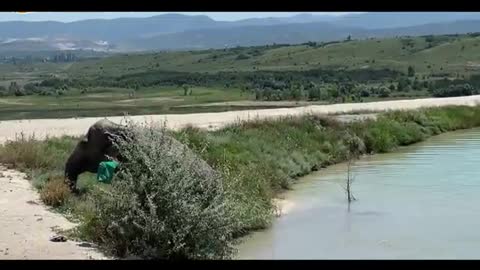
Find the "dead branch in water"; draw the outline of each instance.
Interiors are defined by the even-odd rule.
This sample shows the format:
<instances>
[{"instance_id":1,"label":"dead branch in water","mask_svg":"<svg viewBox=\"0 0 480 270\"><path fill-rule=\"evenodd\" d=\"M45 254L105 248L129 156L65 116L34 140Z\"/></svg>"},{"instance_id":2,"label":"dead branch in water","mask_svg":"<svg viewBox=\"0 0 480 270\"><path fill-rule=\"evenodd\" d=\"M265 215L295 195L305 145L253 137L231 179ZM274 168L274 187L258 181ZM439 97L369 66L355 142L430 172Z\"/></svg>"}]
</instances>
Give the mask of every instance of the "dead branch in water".
<instances>
[{"instance_id":1,"label":"dead branch in water","mask_svg":"<svg viewBox=\"0 0 480 270\"><path fill-rule=\"evenodd\" d=\"M352 184L354 180L354 178L352 174L352 170L351 168L353 164L354 160L354 159L350 157L347 164L347 173L346 184L344 188L347 195L347 200L349 204L353 201L357 200L356 199L351 190Z\"/></svg>"},{"instance_id":2,"label":"dead branch in water","mask_svg":"<svg viewBox=\"0 0 480 270\"><path fill-rule=\"evenodd\" d=\"M359 155L362 150L363 147L359 140L355 137L350 134L347 133L347 142L348 146L347 161L347 173L346 182L344 186L343 187L346 193L348 205L349 207L351 202L357 200L355 196L353 195L352 190L352 185L354 181L354 178L352 174L352 167L354 164L355 160Z\"/></svg>"}]
</instances>

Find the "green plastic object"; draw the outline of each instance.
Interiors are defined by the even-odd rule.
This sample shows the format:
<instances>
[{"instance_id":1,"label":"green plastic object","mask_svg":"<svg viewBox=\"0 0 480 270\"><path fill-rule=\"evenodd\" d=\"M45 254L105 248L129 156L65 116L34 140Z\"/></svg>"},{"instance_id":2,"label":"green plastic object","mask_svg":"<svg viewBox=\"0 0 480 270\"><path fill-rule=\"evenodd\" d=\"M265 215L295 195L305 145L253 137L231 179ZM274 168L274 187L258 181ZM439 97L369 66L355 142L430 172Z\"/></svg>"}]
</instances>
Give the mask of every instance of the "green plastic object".
<instances>
[{"instance_id":1,"label":"green plastic object","mask_svg":"<svg viewBox=\"0 0 480 270\"><path fill-rule=\"evenodd\" d=\"M119 163L115 161L105 161L100 163L98 168L97 175L97 181L105 183L111 183L111 181L115 172L116 168L118 167Z\"/></svg>"}]
</instances>

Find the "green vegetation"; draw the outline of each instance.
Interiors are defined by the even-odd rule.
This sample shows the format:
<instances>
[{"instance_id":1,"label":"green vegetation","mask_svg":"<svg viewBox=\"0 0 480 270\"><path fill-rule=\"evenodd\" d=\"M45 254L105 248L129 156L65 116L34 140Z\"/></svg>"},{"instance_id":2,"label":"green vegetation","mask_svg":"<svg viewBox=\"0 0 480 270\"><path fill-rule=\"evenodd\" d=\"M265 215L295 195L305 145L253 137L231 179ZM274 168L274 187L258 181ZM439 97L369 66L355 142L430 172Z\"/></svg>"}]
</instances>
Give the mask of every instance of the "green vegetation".
<instances>
[{"instance_id":1,"label":"green vegetation","mask_svg":"<svg viewBox=\"0 0 480 270\"><path fill-rule=\"evenodd\" d=\"M445 97L462 96L466 96L476 94L474 95L479 94L479 90L478 89L474 89L470 84L466 83L465 84L461 84L449 85L448 87L442 88L438 88L433 90L433 96L438 97Z\"/></svg>"},{"instance_id":2,"label":"green vegetation","mask_svg":"<svg viewBox=\"0 0 480 270\"><path fill-rule=\"evenodd\" d=\"M480 87L478 69L480 65L480 36L468 35L451 35L338 41L325 43L310 42L300 45L275 45L212 50L127 54L63 63L34 63L0 64L0 96L8 96L1 99L0 119L42 117L72 117L156 113L183 113L253 108L262 108L261 102L277 103L283 100L327 103L360 102L375 100L435 96L451 96L477 94ZM196 106L202 104L244 100L250 102L250 106ZM461 91L456 85L471 85ZM66 54L59 58L76 60ZM174 98L161 102L157 99L164 97Z\"/></svg>"},{"instance_id":3,"label":"green vegetation","mask_svg":"<svg viewBox=\"0 0 480 270\"><path fill-rule=\"evenodd\" d=\"M180 143L176 143L166 136L164 130L152 127L144 128L130 124L128 137L134 139L122 139L117 142L126 160L109 188L95 190L92 197L95 206L91 219L83 226L92 233L88 234L93 241L101 243L104 248L118 256L136 255L145 258L194 259L217 259L230 258L233 253L232 240L233 229L238 218L235 214L235 205L233 190L224 188L221 175L212 170L206 163L197 156L189 154Z\"/></svg>"},{"instance_id":4,"label":"green vegetation","mask_svg":"<svg viewBox=\"0 0 480 270\"><path fill-rule=\"evenodd\" d=\"M457 72L464 74L475 70L469 70L469 63L474 64L480 60L478 54L480 37L473 35L445 35L441 36L405 37L394 38L342 41L323 43L310 42L302 45L275 45L251 47L243 47L215 50L168 52L162 52L150 54L126 54L95 60L90 60L76 63L69 69L69 73L89 78L98 76L107 77L113 77L152 71L198 72L203 73L234 71L255 71L268 70L272 71L285 70L332 69L340 67L354 70L363 68L382 69L388 68L406 73L410 65L414 68L415 73L422 74L428 74L439 73L442 66L444 71L453 74Z\"/></svg>"},{"instance_id":5,"label":"green vegetation","mask_svg":"<svg viewBox=\"0 0 480 270\"><path fill-rule=\"evenodd\" d=\"M227 240L230 230L235 237L253 230L269 226L275 210L272 200L278 192L289 188L296 178L328 165L344 161L348 158L350 142L355 140L361 154L381 153L391 151L398 147L418 142L434 135L449 131L480 126L480 107L463 107L459 106L384 113L374 120L344 124L325 117L311 115L278 119L237 123L216 131L209 132L190 127L172 134L199 155L222 175L225 198L225 215L238 218L224 233ZM125 199L135 196L146 185L157 185L159 180L188 179L182 176L187 167L180 162L178 174L167 174L168 170L162 167L151 171L163 177L118 177L112 186L96 183L90 174L83 174L78 184L82 194L77 198L65 193L59 180L63 175L63 164L76 142L76 138L64 137L38 141L33 138L19 138L0 147L0 162L26 172L40 191L45 201L60 211L70 214L82 223L75 235L82 238L95 241L108 250L124 255L131 254L142 256L173 256L171 248L178 246L162 246L154 252L148 252L153 244L138 244L147 239L164 239L183 231L146 230L151 227L122 227L134 230L138 235L131 244L126 244L126 240L132 240L130 232L120 237L115 233L105 238L105 228L97 225L115 221L104 215L99 218L99 213L118 213L122 209L121 200L112 200L122 191ZM213 251L228 247L228 241L219 244L212 242L216 247L203 254L210 246L206 245L198 249L192 248L186 238L180 238L187 245L180 248L182 256L193 258L208 256L204 254L231 254ZM143 216L145 222L158 222L171 220L171 213L167 211L165 215ZM209 225L210 214L206 213L197 220ZM138 145L150 145L156 140L154 136ZM132 156L141 156L144 148L139 147L139 152L132 151ZM152 151L150 158L160 160L155 156L162 151ZM99 192L113 188L113 193ZM199 236L203 240L210 241L208 236ZM154 203L152 207L166 207ZM144 212L147 206L138 206ZM115 236L119 238L117 242L111 239ZM166 159L165 164L174 161ZM161 232L167 235L156 235ZM132 168L135 173L139 170ZM128 251L123 250L128 246Z\"/></svg>"},{"instance_id":6,"label":"green vegetation","mask_svg":"<svg viewBox=\"0 0 480 270\"><path fill-rule=\"evenodd\" d=\"M144 88L133 95L130 89L99 87L94 87L83 90L70 90L69 94L50 96L40 96L34 95L18 97L11 96L0 99L0 120L19 119L84 117L105 116L122 116L126 113L133 114L186 113L205 110L214 111L223 111L233 109L240 109L251 108L247 105L232 106L228 105L220 106L222 102L247 100L252 96L237 89L230 89L226 91L222 89L195 87L190 87L190 95L184 96L184 89L177 87L158 87ZM219 106L202 108L194 108L195 105L214 102L220 104Z\"/></svg>"}]
</instances>

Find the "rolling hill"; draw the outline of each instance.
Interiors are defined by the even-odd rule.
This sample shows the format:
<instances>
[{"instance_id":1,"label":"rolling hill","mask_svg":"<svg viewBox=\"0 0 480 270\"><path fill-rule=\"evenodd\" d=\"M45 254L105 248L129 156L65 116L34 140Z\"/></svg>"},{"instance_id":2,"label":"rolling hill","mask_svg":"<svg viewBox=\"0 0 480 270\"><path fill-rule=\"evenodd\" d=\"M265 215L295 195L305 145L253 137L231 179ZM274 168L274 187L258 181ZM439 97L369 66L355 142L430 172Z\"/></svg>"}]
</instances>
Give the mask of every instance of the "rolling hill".
<instances>
[{"instance_id":1,"label":"rolling hill","mask_svg":"<svg viewBox=\"0 0 480 270\"><path fill-rule=\"evenodd\" d=\"M57 46L55 40L61 39L68 43L86 43L78 49L88 49L93 44L107 44L106 51L173 50L223 48L227 46L251 46L278 43L300 44L309 41L327 41L342 40L349 36L356 38L378 38L408 35L449 34L475 32L480 28L480 12L417 12L404 13L400 12L371 12L367 13L337 16L302 14L284 18L255 18L230 22L214 20L206 16L191 16L176 14L168 14L144 18L121 18L109 20L88 20L66 23L50 21L44 22L26 22L18 21L0 22L0 42L12 40L22 40L22 50L37 51L39 44L34 39L48 40L47 49ZM0 43L0 52L5 44ZM61 47L57 50L70 49Z\"/></svg>"},{"instance_id":2,"label":"rolling hill","mask_svg":"<svg viewBox=\"0 0 480 270\"><path fill-rule=\"evenodd\" d=\"M358 40L326 43L315 43L300 45L288 45L246 47L216 50L189 51L117 55L102 59L79 62L72 65L69 71L73 76L120 76L128 74L157 71L200 72L242 71L269 70L304 70L320 68L340 68L354 69L387 68L406 72L408 66L412 64L418 72L428 74L443 73L447 72L453 74L460 73L464 74L475 72L480 66L480 36L472 35L451 35Z\"/></svg>"},{"instance_id":3,"label":"rolling hill","mask_svg":"<svg viewBox=\"0 0 480 270\"><path fill-rule=\"evenodd\" d=\"M126 110L129 114L173 113L196 111L239 109L249 105L234 106L223 102L248 100L267 101L296 100L339 102L433 96L464 95L478 92L480 85L480 36L475 34L462 35L450 35L357 40L320 43L309 42L301 45L285 45L242 47L228 49L119 54L99 59L86 59L77 62L63 63L39 63L19 65L0 65L2 69L1 88L9 104L3 106L0 114L6 117L75 116L123 114ZM13 81L25 90L18 95L10 89ZM213 108L201 107L201 103L221 104ZM185 94L188 89L193 90L193 94ZM413 76L408 71L413 69Z\"/></svg>"}]
</instances>

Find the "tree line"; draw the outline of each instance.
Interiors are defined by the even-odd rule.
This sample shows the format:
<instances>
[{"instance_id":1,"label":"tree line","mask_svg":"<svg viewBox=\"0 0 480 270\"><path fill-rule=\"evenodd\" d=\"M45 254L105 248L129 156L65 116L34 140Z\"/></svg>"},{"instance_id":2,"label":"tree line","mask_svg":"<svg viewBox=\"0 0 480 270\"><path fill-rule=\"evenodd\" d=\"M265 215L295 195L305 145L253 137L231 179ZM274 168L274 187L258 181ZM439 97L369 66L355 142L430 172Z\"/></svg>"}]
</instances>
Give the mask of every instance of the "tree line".
<instances>
[{"instance_id":1,"label":"tree line","mask_svg":"<svg viewBox=\"0 0 480 270\"><path fill-rule=\"evenodd\" d=\"M386 98L395 93L403 93L407 96L410 91L426 91L436 97L460 96L477 94L480 86L480 75L473 75L467 79L457 79L429 80L424 75L423 79L416 75L414 67L409 66L405 73L386 69L359 69L355 70L337 69L316 69L300 71L290 71L220 72L212 74L202 73L166 71L152 71L115 77L79 78L70 79L50 78L46 79L41 82L31 83L21 86L13 81L8 88L0 86L0 95L4 96L9 95L21 96L26 95L63 95L71 89L79 89L81 93L86 93L88 88L97 87L115 87L139 90L143 87L162 86L175 86L184 89L185 95L190 94L184 87L189 86L232 88L236 88L254 95L257 100L275 101L284 100L334 100L338 102L353 101L361 101L365 98L372 97Z\"/></svg>"}]
</instances>

